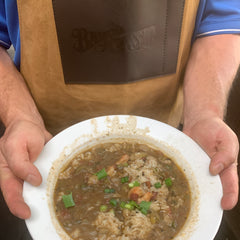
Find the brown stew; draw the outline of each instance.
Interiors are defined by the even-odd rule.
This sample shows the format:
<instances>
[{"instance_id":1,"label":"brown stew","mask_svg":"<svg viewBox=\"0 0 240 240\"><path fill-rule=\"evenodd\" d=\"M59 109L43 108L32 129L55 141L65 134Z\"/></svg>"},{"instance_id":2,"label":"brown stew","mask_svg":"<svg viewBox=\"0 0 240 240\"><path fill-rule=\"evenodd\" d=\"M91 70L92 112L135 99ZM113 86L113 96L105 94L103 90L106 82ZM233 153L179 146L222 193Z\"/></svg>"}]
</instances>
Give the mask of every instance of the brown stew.
<instances>
[{"instance_id":1,"label":"brown stew","mask_svg":"<svg viewBox=\"0 0 240 240\"><path fill-rule=\"evenodd\" d=\"M62 227L72 239L102 240L105 239L111 240L115 239L120 240L150 240L154 239L165 240L172 239L179 231L184 224L188 216L191 200L191 196L189 186L184 174L172 160L166 156L160 151L145 144L140 143L136 141L126 141L120 142L113 142L100 144L76 155L60 174L55 188L54 199L56 215Z\"/></svg>"}]
</instances>

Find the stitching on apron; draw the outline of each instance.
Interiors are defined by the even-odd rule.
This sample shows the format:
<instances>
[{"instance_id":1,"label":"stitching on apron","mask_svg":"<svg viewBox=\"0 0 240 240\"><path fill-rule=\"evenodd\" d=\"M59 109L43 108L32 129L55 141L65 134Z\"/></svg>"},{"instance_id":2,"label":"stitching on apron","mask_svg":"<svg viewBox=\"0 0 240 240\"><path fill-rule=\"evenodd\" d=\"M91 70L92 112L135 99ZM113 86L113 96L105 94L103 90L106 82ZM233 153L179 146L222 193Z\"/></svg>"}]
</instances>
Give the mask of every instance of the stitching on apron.
<instances>
[{"instance_id":1,"label":"stitching on apron","mask_svg":"<svg viewBox=\"0 0 240 240\"><path fill-rule=\"evenodd\" d=\"M165 61L166 57L166 52L167 36L168 23L169 9L169 3L167 3L166 16L166 21L165 19L166 24L165 25L164 36L164 40L163 55L163 60L162 67L162 71L165 72L166 60Z\"/></svg>"}]
</instances>

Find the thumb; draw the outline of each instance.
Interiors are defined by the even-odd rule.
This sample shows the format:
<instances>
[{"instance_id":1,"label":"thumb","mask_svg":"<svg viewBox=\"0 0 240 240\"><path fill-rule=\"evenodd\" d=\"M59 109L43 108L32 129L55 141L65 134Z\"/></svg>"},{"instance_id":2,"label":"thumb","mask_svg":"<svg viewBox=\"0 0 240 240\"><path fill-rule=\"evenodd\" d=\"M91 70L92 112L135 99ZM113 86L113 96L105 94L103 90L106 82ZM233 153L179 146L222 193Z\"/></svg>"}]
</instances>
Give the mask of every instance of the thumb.
<instances>
[{"instance_id":1,"label":"thumb","mask_svg":"<svg viewBox=\"0 0 240 240\"><path fill-rule=\"evenodd\" d=\"M233 164L237 162L239 149L238 140L235 140L235 135L233 135L228 137L223 140L218 142L215 149L216 151L211 154L212 153L209 154L211 158L211 162L209 167L210 171L213 175L216 175L220 173L225 169L229 167Z\"/></svg>"},{"instance_id":2,"label":"thumb","mask_svg":"<svg viewBox=\"0 0 240 240\"><path fill-rule=\"evenodd\" d=\"M40 173L33 163L34 162L41 151L44 145L44 141L36 138L35 137L34 141L29 140L29 139L25 141L20 141L13 139L6 144L2 152L4 157L6 160L10 169L15 176L23 180L27 181L31 184L35 186L37 186L41 184L42 180L41 174Z\"/></svg>"},{"instance_id":3,"label":"thumb","mask_svg":"<svg viewBox=\"0 0 240 240\"><path fill-rule=\"evenodd\" d=\"M8 163L9 167L15 176L21 179L26 181L35 186L41 185L42 179L41 175L39 171L29 159L28 152L24 152L26 153L18 154L11 154L11 156L8 160Z\"/></svg>"}]
</instances>

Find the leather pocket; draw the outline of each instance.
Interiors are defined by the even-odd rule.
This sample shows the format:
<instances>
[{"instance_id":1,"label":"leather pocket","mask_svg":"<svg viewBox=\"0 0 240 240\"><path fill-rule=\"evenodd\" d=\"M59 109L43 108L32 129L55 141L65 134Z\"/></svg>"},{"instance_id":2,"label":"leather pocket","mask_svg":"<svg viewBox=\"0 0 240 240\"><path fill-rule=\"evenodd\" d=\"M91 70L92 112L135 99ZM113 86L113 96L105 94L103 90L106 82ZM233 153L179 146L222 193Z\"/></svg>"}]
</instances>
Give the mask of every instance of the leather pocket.
<instances>
[{"instance_id":1,"label":"leather pocket","mask_svg":"<svg viewBox=\"0 0 240 240\"><path fill-rule=\"evenodd\" d=\"M105 84L124 83L137 81L167 74L175 73L176 69L184 5L185 0L80 0L53 0L53 6L60 50L65 83L70 83L74 84L81 83Z\"/></svg>"}]
</instances>

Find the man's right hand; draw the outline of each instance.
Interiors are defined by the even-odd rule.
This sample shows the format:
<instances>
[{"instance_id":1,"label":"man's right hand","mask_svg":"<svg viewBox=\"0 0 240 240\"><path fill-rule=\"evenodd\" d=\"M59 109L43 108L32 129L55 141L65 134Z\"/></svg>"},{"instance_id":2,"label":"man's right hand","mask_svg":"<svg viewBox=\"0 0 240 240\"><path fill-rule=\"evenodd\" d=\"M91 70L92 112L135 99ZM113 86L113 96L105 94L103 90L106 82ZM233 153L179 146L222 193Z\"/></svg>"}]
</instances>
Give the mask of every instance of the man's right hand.
<instances>
[{"instance_id":1,"label":"man's right hand","mask_svg":"<svg viewBox=\"0 0 240 240\"><path fill-rule=\"evenodd\" d=\"M10 124L6 129L4 134L0 140L0 186L5 200L11 212L19 218L26 219L30 217L31 213L30 209L24 201L22 194L23 188L23 182L26 181L35 186L41 185L42 178L37 168L33 164L42 150L46 142L51 139L51 135L43 126L27 120L22 121L17 121Z\"/></svg>"}]
</instances>

